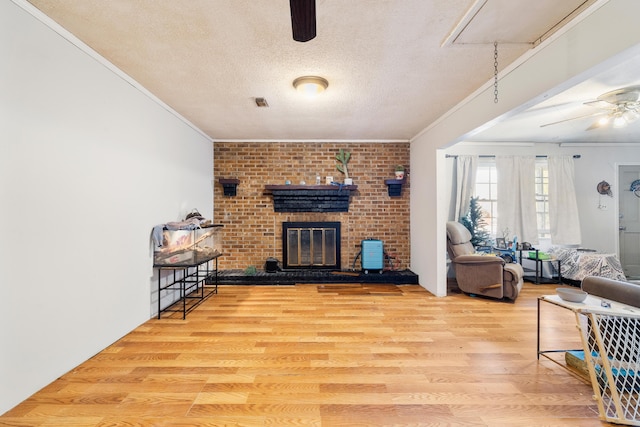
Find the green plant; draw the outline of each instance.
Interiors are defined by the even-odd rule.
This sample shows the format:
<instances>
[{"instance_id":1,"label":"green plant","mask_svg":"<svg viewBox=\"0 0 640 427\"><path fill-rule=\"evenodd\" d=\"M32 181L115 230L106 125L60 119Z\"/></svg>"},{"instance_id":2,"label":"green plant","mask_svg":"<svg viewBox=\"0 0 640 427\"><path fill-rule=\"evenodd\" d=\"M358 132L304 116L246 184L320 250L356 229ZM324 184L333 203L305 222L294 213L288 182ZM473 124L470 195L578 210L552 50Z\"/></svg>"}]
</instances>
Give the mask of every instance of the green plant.
<instances>
[{"instance_id":1,"label":"green plant","mask_svg":"<svg viewBox=\"0 0 640 427\"><path fill-rule=\"evenodd\" d=\"M345 178L349 178L347 163L349 162L351 155L351 153L342 149L340 149L338 154L336 155L336 159L339 163L336 166L337 170L341 172L345 175Z\"/></svg>"},{"instance_id":2,"label":"green plant","mask_svg":"<svg viewBox=\"0 0 640 427\"><path fill-rule=\"evenodd\" d=\"M395 167L395 171L398 172L404 172L404 170L405 170L403 165L396 165Z\"/></svg>"},{"instance_id":3,"label":"green plant","mask_svg":"<svg viewBox=\"0 0 640 427\"><path fill-rule=\"evenodd\" d=\"M490 239L490 235L486 228L487 224L485 220L484 222L482 209L478 202L479 197L472 197L470 200L469 210L466 216L460 218L459 222L463 224L468 229L472 236L470 242L475 246L487 245L487 243Z\"/></svg>"},{"instance_id":4,"label":"green plant","mask_svg":"<svg viewBox=\"0 0 640 427\"><path fill-rule=\"evenodd\" d=\"M253 276L256 275L257 271L256 267L252 265L249 265L249 266L245 268L245 275L249 276Z\"/></svg>"}]
</instances>

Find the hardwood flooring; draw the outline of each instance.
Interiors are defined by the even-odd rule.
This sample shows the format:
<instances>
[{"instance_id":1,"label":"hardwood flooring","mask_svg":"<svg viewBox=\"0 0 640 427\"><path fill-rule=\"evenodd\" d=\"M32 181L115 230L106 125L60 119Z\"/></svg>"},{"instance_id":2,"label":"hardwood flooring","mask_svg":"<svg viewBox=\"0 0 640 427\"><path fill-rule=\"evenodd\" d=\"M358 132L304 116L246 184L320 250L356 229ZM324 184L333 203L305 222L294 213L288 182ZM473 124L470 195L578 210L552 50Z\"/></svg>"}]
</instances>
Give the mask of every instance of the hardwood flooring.
<instances>
[{"instance_id":1,"label":"hardwood flooring","mask_svg":"<svg viewBox=\"0 0 640 427\"><path fill-rule=\"evenodd\" d=\"M182 320L180 315L150 320L0 417L0 426L448 426L611 426L599 420L591 386L551 361L536 358L536 307L538 295L554 293L555 286L526 284L516 303L501 302L457 294L438 299L417 285L361 285L225 286ZM543 307L543 335L547 346L581 345L572 314L556 307Z\"/></svg>"}]
</instances>

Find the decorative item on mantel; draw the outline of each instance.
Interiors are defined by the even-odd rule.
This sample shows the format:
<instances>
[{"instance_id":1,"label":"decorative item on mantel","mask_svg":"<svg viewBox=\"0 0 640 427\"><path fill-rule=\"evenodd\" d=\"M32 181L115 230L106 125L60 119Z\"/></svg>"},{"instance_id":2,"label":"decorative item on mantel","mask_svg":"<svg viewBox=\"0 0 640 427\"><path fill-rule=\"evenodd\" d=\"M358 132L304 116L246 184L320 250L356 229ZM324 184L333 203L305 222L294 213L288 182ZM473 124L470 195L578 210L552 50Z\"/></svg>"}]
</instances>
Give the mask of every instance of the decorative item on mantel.
<instances>
[{"instance_id":1,"label":"decorative item on mantel","mask_svg":"<svg viewBox=\"0 0 640 427\"><path fill-rule=\"evenodd\" d=\"M223 187L223 192L224 196L236 196L237 192L237 185L238 185L240 181L239 179L231 178L221 178L220 177L219 182Z\"/></svg>"},{"instance_id":2,"label":"decorative item on mantel","mask_svg":"<svg viewBox=\"0 0 640 427\"><path fill-rule=\"evenodd\" d=\"M348 169L347 165L351 157L351 153L342 149L341 148L336 156L336 160L339 162L336 166L337 170L341 172L345 175L344 180L344 185L353 185L353 179L349 177Z\"/></svg>"}]
</instances>

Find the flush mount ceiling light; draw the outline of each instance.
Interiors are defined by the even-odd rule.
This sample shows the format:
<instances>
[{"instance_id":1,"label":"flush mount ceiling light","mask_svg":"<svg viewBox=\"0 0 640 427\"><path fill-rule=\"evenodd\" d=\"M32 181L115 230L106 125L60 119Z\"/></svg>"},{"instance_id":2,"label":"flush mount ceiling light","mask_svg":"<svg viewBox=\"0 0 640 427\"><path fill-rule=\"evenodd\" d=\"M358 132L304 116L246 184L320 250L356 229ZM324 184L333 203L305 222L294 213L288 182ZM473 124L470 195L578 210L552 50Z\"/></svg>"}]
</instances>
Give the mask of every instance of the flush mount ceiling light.
<instances>
[{"instance_id":1,"label":"flush mount ceiling light","mask_svg":"<svg viewBox=\"0 0 640 427\"><path fill-rule=\"evenodd\" d=\"M294 88L299 92L307 96L314 96L322 92L327 89L328 85L328 81L322 77L312 76L305 76L294 79L293 84Z\"/></svg>"}]
</instances>

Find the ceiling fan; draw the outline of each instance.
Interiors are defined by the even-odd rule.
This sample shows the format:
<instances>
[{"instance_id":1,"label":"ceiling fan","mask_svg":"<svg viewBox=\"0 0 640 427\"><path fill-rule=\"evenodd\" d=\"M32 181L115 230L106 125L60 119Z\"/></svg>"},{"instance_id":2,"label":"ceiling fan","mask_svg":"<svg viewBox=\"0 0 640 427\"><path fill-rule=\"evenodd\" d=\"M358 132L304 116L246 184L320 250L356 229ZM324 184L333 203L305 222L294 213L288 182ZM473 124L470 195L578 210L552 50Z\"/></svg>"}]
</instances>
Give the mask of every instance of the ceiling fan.
<instances>
[{"instance_id":1,"label":"ceiling fan","mask_svg":"<svg viewBox=\"0 0 640 427\"><path fill-rule=\"evenodd\" d=\"M315 0L290 0L290 8L293 38L295 41L302 42L306 42L316 37L316 13Z\"/></svg>"},{"instance_id":2,"label":"ceiling fan","mask_svg":"<svg viewBox=\"0 0 640 427\"><path fill-rule=\"evenodd\" d=\"M597 108L601 111L586 115L571 118L541 125L541 127L545 127L565 122L591 117L601 117L586 129L590 130L610 125L617 128L626 126L640 118L640 85L636 85L607 92L599 96L595 100L582 103L585 105Z\"/></svg>"}]
</instances>

